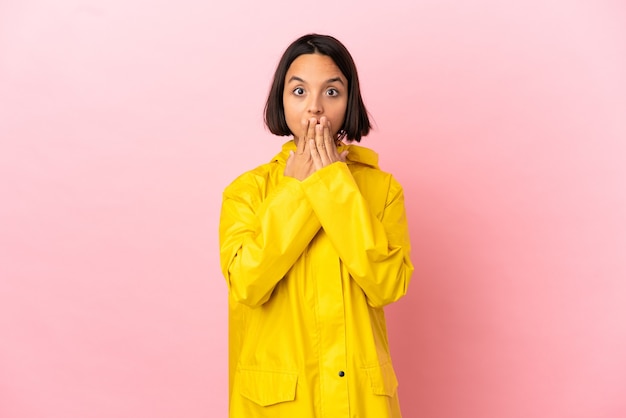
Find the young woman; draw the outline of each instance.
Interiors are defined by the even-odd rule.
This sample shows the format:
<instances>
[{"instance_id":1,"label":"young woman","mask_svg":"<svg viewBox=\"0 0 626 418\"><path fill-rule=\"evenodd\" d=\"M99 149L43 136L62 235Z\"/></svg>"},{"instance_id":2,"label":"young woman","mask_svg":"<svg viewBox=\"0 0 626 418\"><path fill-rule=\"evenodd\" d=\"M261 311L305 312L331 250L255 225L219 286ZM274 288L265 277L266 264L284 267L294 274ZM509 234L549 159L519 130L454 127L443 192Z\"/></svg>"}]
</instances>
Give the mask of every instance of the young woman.
<instances>
[{"instance_id":1,"label":"young woman","mask_svg":"<svg viewBox=\"0 0 626 418\"><path fill-rule=\"evenodd\" d=\"M360 92L356 68L348 50L334 37L313 34L300 37L288 47L278 64L265 109L265 123L276 136L294 136L271 161L237 178L224 192L220 226L220 246L221 266L229 288L230 416L241 418L268 417L300 418L315 417L342 418L373 418L400 417L396 379L389 352L383 307L397 300L406 293L413 267L410 260L410 247L402 188L392 176L378 169L376 153L366 148L343 143L357 141L369 133L370 123Z\"/></svg>"}]
</instances>

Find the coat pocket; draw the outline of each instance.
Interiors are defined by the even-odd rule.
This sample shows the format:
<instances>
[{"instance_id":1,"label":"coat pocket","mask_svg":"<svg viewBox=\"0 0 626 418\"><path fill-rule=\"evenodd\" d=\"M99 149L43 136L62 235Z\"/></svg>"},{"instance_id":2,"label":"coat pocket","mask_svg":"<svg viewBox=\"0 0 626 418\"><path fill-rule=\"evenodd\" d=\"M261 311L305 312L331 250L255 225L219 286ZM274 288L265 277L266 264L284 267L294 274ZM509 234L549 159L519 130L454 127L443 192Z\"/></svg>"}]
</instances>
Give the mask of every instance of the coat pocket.
<instances>
[{"instance_id":1,"label":"coat pocket","mask_svg":"<svg viewBox=\"0 0 626 418\"><path fill-rule=\"evenodd\" d=\"M289 372L281 372L243 369L239 369L237 373L239 378L239 391L241 395L261 406L268 406L283 402L292 401L295 399L297 382L297 374Z\"/></svg>"},{"instance_id":2,"label":"coat pocket","mask_svg":"<svg viewBox=\"0 0 626 418\"><path fill-rule=\"evenodd\" d=\"M392 397L396 395L398 383L391 361L383 364L370 367L365 367L363 368L367 374L371 385L372 393L376 395L382 395Z\"/></svg>"}]
</instances>

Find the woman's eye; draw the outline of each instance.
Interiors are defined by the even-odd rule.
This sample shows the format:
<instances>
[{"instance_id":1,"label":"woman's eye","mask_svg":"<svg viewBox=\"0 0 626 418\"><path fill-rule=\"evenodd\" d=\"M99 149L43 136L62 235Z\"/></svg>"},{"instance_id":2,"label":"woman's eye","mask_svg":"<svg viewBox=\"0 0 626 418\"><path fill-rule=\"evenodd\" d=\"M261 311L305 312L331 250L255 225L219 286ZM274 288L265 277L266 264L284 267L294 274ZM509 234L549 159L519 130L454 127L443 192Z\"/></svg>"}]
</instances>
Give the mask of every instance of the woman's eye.
<instances>
[{"instance_id":1,"label":"woman's eye","mask_svg":"<svg viewBox=\"0 0 626 418\"><path fill-rule=\"evenodd\" d=\"M304 94L304 89L300 87L293 89L293 93L298 96L300 96Z\"/></svg>"},{"instance_id":2,"label":"woman's eye","mask_svg":"<svg viewBox=\"0 0 626 418\"><path fill-rule=\"evenodd\" d=\"M331 88L332 89L328 89L326 93L327 93L328 96L337 96L339 93L337 89Z\"/></svg>"}]
</instances>

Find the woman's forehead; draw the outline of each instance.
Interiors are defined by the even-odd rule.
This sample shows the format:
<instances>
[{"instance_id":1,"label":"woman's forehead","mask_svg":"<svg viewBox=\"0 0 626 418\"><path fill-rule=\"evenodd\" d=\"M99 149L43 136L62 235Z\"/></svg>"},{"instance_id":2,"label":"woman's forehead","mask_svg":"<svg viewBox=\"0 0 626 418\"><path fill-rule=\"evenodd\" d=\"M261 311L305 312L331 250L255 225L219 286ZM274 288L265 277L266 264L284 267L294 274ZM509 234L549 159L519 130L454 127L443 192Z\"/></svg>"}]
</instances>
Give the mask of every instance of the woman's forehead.
<instances>
[{"instance_id":1,"label":"woman's forehead","mask_svg":"<svg viewBox=\"0 0 626 418\"><path fill-rule=\"evenodd\" d=\"M332 58L326 55L318 54L304 54L299 56L292 62L287 71L286 80L288 82L294 79L297 81L310 83L317 82L339 81L343 82L346 78Z\"/></svg>"}]
</instances>

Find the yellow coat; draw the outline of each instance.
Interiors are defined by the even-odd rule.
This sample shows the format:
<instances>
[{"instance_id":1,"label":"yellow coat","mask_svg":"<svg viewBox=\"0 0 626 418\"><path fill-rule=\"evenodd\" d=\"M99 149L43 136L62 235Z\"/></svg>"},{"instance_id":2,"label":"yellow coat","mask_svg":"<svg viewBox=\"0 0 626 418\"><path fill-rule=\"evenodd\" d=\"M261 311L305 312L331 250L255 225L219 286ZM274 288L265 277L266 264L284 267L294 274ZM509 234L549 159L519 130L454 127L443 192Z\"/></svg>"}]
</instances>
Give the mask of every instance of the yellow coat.
<instances>
[{"instance_id":1,"label":"yellow coat","mask_svg":"<svg viewBox=\"0 0 626 418\"><path fill-rule=\"evenodd\" d=\"M296 147L291 140L272 161L240 176L224 192L220 225L220 245L221 267L229 288L229 370L230 418L272 417L293 418L381 418L401 416L397 394L397 382L389 352L383 307L406 294L413 269L402 188L394 178L377 167L377 154L367 148L343 144L339 150L349 149L347 163L337 162L317 171L302 182L283 175L288 152Z\"/></svg>"}]
</instances>

